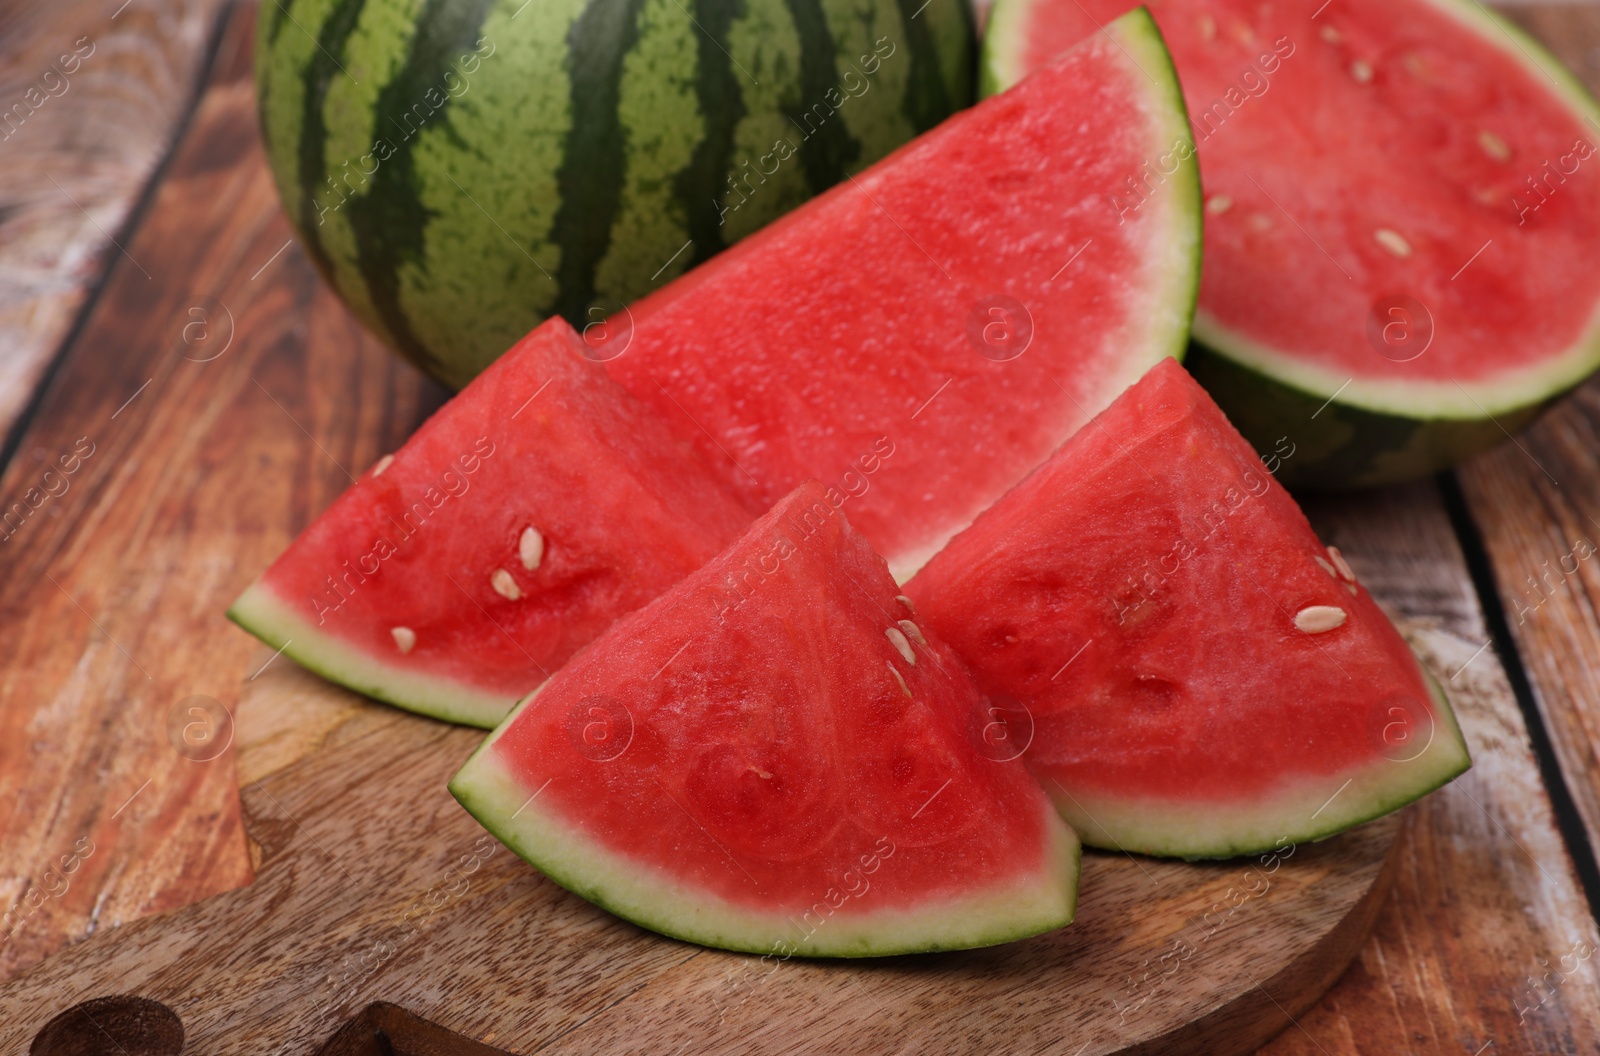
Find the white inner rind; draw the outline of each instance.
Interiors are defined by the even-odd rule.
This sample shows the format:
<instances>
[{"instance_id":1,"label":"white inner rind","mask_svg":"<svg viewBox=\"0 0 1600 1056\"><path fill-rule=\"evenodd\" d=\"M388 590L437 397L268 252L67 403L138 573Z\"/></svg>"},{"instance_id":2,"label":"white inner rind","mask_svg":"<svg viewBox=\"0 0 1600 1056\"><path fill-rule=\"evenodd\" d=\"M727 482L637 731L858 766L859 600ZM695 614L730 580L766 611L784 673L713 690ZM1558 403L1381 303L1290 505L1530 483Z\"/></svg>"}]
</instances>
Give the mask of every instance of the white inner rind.
<instances>
[{"instance_id":1,"label":"white inner rind","mask_svg":"<svg viewBox=\"0 0 1600 1056\"><path fill-rule=\"evenodd\" d=\"M485 728L494 727L512 709L516 698L489 693L455 679L407 669L337 638L311 622L276 594L266 582L259 580L250 586L227 612L229 617L249 632L312 671L353 690L417 713L451 722Z\"/></svg>"},{"instance_id":2,"label":"white inner rind","mask_svg":"<svg viewBox=\"0 0 1600 1056\"><path fill-rule=\"evenodd\" d=\"M1068 788L1049 778L1042 781L1064 818L1080 833L1088 846L1184 858L1221 858L1266 851L1320 839L1388 813L1445 784L1470 766L1470 759L1456 719L1438 686L1428 679L1435 702L1435 723L1430 740L1414 755L1396 749L1350 770L1309 779L1296 775L1271 791L1251 796L1247 801L1114 796L1081 788Z\"/></svg>"},{"instance_id":3,"label":"white inner rind","mask_svg":"<svg viewBox=\"0 0 1600 1056\"><path fill-rule=\"evenodd\" d=\"M450 783L450 790L468 811L512 850L562 886L617 915L656 932L708 946L753 953L819 957L855 957L982 947L1016 940L1064 926L1074 918L1080 857L1079 841L1055 813L1040 804L1050 846L1036 868L997 880L995 885L954 898L897 908L870 906L855 911L849 903L832 915L803 922L808 904L762 909L732 903L712 892L687 884L662 866L630 858L585 834L579 818L562 818L512 773L492 746L521 710L522 706L479 749Z\"/></svg>"}]
</instances>

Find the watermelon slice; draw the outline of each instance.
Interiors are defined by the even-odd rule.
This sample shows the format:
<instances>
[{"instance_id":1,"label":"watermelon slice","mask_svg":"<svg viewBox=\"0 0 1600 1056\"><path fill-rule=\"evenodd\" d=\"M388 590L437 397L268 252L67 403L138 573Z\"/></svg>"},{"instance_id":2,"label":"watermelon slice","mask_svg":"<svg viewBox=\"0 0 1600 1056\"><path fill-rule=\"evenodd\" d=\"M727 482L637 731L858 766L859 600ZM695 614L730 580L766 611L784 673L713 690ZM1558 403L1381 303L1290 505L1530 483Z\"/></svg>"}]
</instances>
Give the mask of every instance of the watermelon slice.
<instances>
[{"instance_id":1,"label":"watermelon slice","mask_svg":"<svg viewBox=\"0 0 1600 1056\"><path fill-rule=\"evenodd\" d=\"M624 386L677 424L752 511L763 510L806 478L818 478L900 578L905 577L1159 358L1183 354L1198 277L1199 195L1195 162L1171 150L1188 133L1181 96L1159 35L1145 12L1118 20L1014 90L966 111L633 306L609 369ZM1113 194L1151 159L1162 165L1143 208L1118 214Z\"/></svg>"},{"instance_id":2,"label":"watermelon slice","mask_svg":"<svg viewBox=\"0 0 1600 1056\"><path fill-rule=\"evenodd\" d=\"M1450 780L1470 766L1467 750L1448 703L1336 550L1323 548L1298 508L1201 388L1174 361L1161 364L934 558L906 588L923 620L971 665L981 687L1018 713L1010 721L1033 730L1023 758L1088 844L1175 857L1222 857L1320 838L1397 808Z\"/></svg>"},{"instance_id":3,"label":"watermelon slice","mask_svg":"<svg viewBox=\"0 0 1600 1056\"><path fill-rule=\"evenodd\" d=\"M811 481L777 504L731 548L591 644L506 720L453 779L450 789L469 811L508 846L566 888L646 928L706 945L785 956L862 956L989 945L1063 926L1074 916L1079 843L1020 764L988 749L982 737L983 703L964 668L946 646L919 630L883 562L827 501L824 487Z\"/></svg>"},{"instance_id":4,"label":"watermelon slice","mask_svg":"<svg viewBox=\"0 0 1600 1056\"><path fill-rule=\"evenodd\" d=\"M1502 439L1600 365L1600 274L1590 263L1600 235L1600 105L1538 44L1475 0L1348 0L1266 4L1251 0L1150 0L1186 90L1207 193L1204 272L1194 334L1214 354L1195 356L1193 371L1260 450L1287 436L1297 452L1283 467L1284 480L1330 485L1375 483L1428 473ZM998 0L985 43L985 84L1004 88L1126 7L1128 0Z\"/></svg>"},{"instance_id":5,"label":"watermelon slice","mask_svg":"<svg viewBox=\"0 0 1600 1056\"><path fill-rule=\"evenodd\" d=\"M417 712L471 725L492 726L523 696L614 621L699 566L739 535L752 520L688 447L583 356L592 352L564 320L553 319L532 332L436 414L395 455L382 458L314 522L230 608L229 616L260 639L335 682Z\"/></svg>"}]
</instances>

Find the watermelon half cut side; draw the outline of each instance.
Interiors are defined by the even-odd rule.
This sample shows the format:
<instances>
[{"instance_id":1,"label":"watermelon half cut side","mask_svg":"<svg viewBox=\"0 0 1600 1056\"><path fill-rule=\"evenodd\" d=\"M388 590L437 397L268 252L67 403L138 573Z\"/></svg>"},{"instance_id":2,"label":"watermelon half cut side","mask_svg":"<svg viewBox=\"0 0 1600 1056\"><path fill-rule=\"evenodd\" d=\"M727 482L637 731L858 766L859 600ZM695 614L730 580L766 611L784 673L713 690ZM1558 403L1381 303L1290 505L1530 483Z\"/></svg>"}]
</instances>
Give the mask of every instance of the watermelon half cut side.
<instances>
[{"instance_id":1,"label":"watermelon half cut side","mask_svg":"<svg viewBox=\"0 0 1600 1056\"><path fill-rule=\"evenodd\" d=\"M710 946L768 954L853 957L985 946L1050 930L1071 922L1076 902L1079 843L1021 764L989 749L982 737L985 704L950 649L918 628L885 565L811 481L780 502L726 552L592 643L505 721L452 780L451 792L494 835L560 885L648 929Z\"/></svg>"},{"instance_id":2,"label":"watermelon half cut side","mask_svg":"<svg viewBox=\"0 0 1600 1056\"><path fill-rule=\"evenodd\" d=\"M1423 475L1498 442L1600 366L1600 273L1591 264L1600 235L1600 105L1541 46L1476 0L1341 0L1336 4L1264 4L1249 0L1150 0L1184 85L1206 193L1205 267L1193 332L1204 348L1191 367L1246 436L1264 451L1286 436L1297 452L1281 470L1284 481L1321 485L1365 485ZM1095 31L1094 22L1114 17L1127 0L998 0L984 47L985 84L1003 87Z\"/></svg>"},{"instance_id":3,"label":"watermelon half cut side","mask_svg":"<svg viewBox=\"0 0 1600 1056\"><path fill-rule=\"evenodd\" d=\"M806 479L821 479L902 580L1161 357L1183 355L1198 279L1200 199L1195 162L1170 153L1188 129L1180 92L1155 25L1142 10L1118 20L1013 90L964 112L630 308L631 336L608 365L616 379L679 427L753 511L763 510ZM1169 163L1141 209L1119 213L1112 196L1125 179L1164 157Z\"/></svg>"},{"instance_id":4,"label":"watermelon half cut side","mask_svg":"<svg viewBox=\"0 0 1600 1056\"><path fill-rule=\"evenodd\" d=\"M519 700L620 615L640 606L715 554L745 529L752 519L669 427L614 384L599 365L586 360L587 345L564 321L555 318L532 332L426 422L396 454L382 458L312 523L228 611L231 618L257 637L332 681L421 714L491 728Z\"/></svg>"},{"instance_id":5,"label":"watermelon half cut side","mask_svg":"<svg viewBox=\"0 0 1600 1056\"><path fill-rule=\"evenodd\" d=\"M951 644L1026 736L1010 737L1065 817L1090 845L1188 858L1232 856L1317 839L1388 812L1446 783L1471 764L1448 701L1336 550L1323 547L1296 505L1202 389L1173 361L1158 366L941 552L906 588L925 624Z\"/></svg>"}]
</instances>

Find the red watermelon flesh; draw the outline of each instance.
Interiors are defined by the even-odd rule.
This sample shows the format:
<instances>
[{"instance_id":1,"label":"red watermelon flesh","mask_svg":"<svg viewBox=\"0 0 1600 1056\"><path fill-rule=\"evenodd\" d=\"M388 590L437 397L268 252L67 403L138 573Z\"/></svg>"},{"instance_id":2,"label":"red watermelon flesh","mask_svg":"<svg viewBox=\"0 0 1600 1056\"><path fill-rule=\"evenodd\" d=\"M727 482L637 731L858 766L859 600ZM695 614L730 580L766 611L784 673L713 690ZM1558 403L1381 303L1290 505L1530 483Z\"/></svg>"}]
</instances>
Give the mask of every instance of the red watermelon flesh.
<instances>
[{"instance_id":1,"label":"red watermelon flesh","mask_svg":"<svg viewBox=\"0 0 1600 1056\"><path fill-rule=\"evenodd\" d=\"M1022 757L1088 844L1164 855L1220 857L1323 836L1397 808L1463 772L1470 760L1447 701L1340 555L1322 546L1297 506L1198 385L1175 361L1159 365L937 555L907 587L923 621L968 661L984 691L1020 710L1008 724L1033 730Z\"/></svg>"},{"instance_id":2,"label":"red watermelon flesh","mask_svg":"<svg viewBox=\"0 0 1600 1056\"><path fill-rule=\"evenodd\" d=\"M559 884L644 927L706 945L779 955L860 956L989 945L1068 924L1075 906L1078 842L1020 763L987 749L981 735L984 702L950 649L917 627L886 566L812 481L779 502L727 551L593 642L505 721L451 782L452 792L490 831Z\"/></svg>"},{"instance_id":3,"label":"red watermelon flesh","mask_svg":"<svg viewBox=\"0 0 1600 1056\"><path fill-rule=\"evenodd\" d=\"M638 607L718 552L752 520L687 445L583 356L589 349L564 321L554 318L528 335L428 421L392 458L383 458L316 519L230 609L229 616L267 643L335 682L426 715L491 727L521 698L620 615Z\"/></svg>"},{"instance_id":4,"label":"red watermelon flesh","mask_svg":"<svg viewBox=\"0 0 1600 1056\"><path fill-rule=\"evenodd\" d=\"M1120 20L1014 89L960 115L631 307L631 336L609 368L620 383L678 425L752 510L762 510L808 477L832 487L854 523L903 578L1160 357L1183 354L1198 272L1199 200L1194 163L1179 162L1137 215L1120 218L1111 197L1126 177L1168 148L1187 126L1169 60L1149 18L1140 11Z\"/></svg>"},{"instance_id":5,"label":"red watermelon flesh","mask_svg":"<svg viewBox=\"0 0 1600 1056\"><path fill-rule=\"evenodd\" d=\"M1413 418L1479 418L1538 402L1583 378L1600 362L1600 272L1588 264L1600 239L1600 110L1575 79L1533 42L1471 0L1303 0L1149 0L1181 76L1202 168L1207 205L1204 272L1195 323L1196 337L1241 364L1303 391L1337 395L1345 403ZM1042 65L1127 8L1128 0L1001 0L987 42L988 81L1000 87Z\"/></svg>"}]
</instances>

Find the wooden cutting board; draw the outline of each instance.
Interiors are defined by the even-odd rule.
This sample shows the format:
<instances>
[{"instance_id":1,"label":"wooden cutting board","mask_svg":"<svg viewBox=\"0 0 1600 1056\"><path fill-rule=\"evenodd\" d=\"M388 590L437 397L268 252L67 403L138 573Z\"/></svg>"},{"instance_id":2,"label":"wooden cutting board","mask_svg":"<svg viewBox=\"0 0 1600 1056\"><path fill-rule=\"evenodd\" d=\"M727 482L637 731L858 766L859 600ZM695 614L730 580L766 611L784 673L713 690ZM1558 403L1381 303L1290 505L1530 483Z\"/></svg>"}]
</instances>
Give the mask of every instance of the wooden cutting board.
<instances>
[{"instance_id":1,"label":"wooden cutting board","mask_svg":"<svg viewBox=\"0 0 1600 1056\"><path fill-rule=\"evenodd\" d=\"M238 738L245 825L259 861L255 883L184 909L126 924L60 953L0 992L0 1051L38 1056L219 1054L646 1053L886 1052L1247 1053L1280 1030L1330 986L1362 943L1389 885L1402 819L1388 818L1325 842L1255 859L1192 865L1092 851L1085 855L1078 922L1053 934L986 950L852 962L776 961L700 948L645 932L569 894L506 851L453 801L444 784L484 735L408 714L346 693L280 658L243 686L236 720L221 710L176 733L199 763Z\"/></svg>"}]
</instances>

